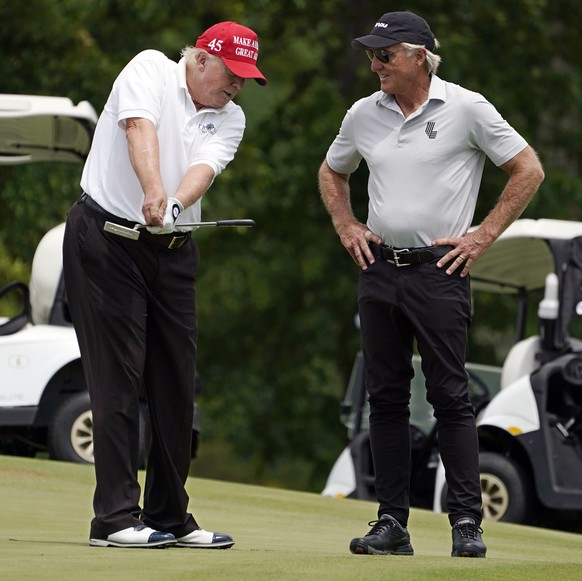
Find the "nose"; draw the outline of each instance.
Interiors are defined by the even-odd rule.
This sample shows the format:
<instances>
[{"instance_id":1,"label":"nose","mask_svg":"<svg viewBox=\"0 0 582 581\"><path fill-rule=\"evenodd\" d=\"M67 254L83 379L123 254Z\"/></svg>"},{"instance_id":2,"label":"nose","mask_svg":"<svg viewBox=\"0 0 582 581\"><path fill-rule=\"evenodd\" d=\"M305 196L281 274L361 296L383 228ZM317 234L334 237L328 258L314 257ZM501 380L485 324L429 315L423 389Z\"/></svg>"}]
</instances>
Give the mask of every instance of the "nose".
<instances>
[{"instance_id":1,"label":"nose","mask_svg":"<svg viewBox=\"0 0 582 581\"><path fill-rule=\"evenodd\" d=\"M381 70L383 67L384 63L383 63L375 56L374 56L371 62L370 67L373 72L377 72Z\"/></svg>"}]
</instances>

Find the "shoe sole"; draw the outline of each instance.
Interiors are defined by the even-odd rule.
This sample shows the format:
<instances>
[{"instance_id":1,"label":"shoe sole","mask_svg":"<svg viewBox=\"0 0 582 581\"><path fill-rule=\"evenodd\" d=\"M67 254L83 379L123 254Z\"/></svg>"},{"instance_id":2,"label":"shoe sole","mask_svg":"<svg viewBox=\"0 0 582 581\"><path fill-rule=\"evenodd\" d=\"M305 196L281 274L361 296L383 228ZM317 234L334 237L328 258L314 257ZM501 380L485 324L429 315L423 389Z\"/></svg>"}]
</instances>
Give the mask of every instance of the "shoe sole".
<instances>
[{"instance_id":1,"label":"shoe sole","mask_svg":"<svg viewBox=\"0 0 582 581\"><path fill-rule=\"evenodd\" d=\"M411 545L404 546L389 550L382 551L374 548L370 546L362 544L354 544L350 546L350 550L352 554L361 555L389 555L412 556L414 555L414 551Z\"/></svg>"},{"instance_id":2,"label":"shoe sole","mask_svg":"<svg viewBox=\"0 0 582 581\"><path fill-rule=\"evenodd\" d=\"M175 540L167 541L169 540L149 543L124 543L114 542L106 540L96 539L90 539L89 544L95 547L106 547L129 548L165 548L176 544Z\"/></svg>"},{"instance_id":3,"label":"shoe sole","mask_svg":"<svg viewBox=\"0 0 582 581\"><path fill-rule=\"evenodd\" d=\"M463 550L459 551L450 553L452 557L471 558L484 558L487 556L483 553L482 553L475 551L466 550Z\"/></svg>"},{"instance_id":4,"label":"shoe sole","mask_svg":"<svg viewBox=\"0 0 582 581\"><path fill-rule=\"evenodd\" d=\"M184 543L176 542L173 546L181 548L186 548L217 549L228 549L232 547L235 543L234 541L226 541L221 543L204 544L200 544Z\"/></svg>"}]
</instances>

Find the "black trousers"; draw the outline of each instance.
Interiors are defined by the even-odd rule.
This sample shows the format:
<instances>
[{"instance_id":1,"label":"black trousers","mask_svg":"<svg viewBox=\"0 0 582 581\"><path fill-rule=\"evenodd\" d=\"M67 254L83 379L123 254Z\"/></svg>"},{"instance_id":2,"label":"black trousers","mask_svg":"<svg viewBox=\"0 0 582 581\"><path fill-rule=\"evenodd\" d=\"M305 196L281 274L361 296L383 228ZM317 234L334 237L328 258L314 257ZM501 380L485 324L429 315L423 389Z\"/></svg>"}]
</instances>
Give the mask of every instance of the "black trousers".
<instances>
[{"instance_id":1,"label":"black trousers","mask_svg":"<svg viewBox=\"0 0 582 581\"><path fill-rule=\"evenodd\" d=\"M93 503L95 516L91 524L91 538L105 538L111 533L143 523L155 529L182 536L199 527L187 510L189 499L184 487L189 472L195 374L197 327L195 301L195 282L198 257L196 246L191 239L180 248L171 250L143 238L131 240L103 232L104 216L79 201L71 210L67 220L63 250L64 277L71 316L77 335L92 407L96 486ZM144 394L147 402L151 432L151 444L148 451L143 504L140 508L140 486L137 479L139 438L139 393Z\"/></svg>"},{"instance_id":2,"label":"black trousers","mask_svg":"<svg viewBox=\"0 0 582 581\"><path fill-rule=\"evenodd\" d=\"M411 447L409 423L410 382L414 374L412 365L413 343L416 339L426 381L427 399L433 407L437 424L439 449L447 477L449 518L452 524L461 516L473 516L479 524L482 518L479 472L478 442L474 414L468 392L468 376L464 366L466 356L468 328L470 323L470 281L458 274L446 275L445 270L436 268L437 259L426 263L398 268L380 258L366 270L360 273L358 301L365 369L365 385L369 395L370 409L370 433L376 492L379 503L379 515L387 513L406 525L408 519L411 464Z\"/></svg>"}]
</instances>

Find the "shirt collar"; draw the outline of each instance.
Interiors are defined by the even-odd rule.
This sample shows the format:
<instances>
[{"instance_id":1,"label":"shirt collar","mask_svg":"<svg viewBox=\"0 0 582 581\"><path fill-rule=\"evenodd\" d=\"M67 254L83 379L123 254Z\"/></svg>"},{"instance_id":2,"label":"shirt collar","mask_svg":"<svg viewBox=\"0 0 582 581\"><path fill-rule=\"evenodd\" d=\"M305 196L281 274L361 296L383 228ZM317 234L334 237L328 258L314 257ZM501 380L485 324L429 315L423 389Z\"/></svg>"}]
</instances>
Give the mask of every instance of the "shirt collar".
<instances>
[{"instance_id":1,"label":"shirt collar","mask_svg":"<svg viewBox=\"0 0 582 581\"><path fill-rule=\"evenodd\" d=\"M180 88L188 92L186 80L186 60L183 56L178 63L178 81Z\"/></svg>"},{"instance_id":2,"label":"shirt collar","mask_svg":"<svg viewBox=\"0 0 582 581\"><path fill-rule=\"evenodd\" d=\"M446 100L446 89L444 81L434 74L431 77L431 81L429 89L429 94L426 104L432 100L439 100L445 102ZM376 103L391 109L397 108L399 110L393 95L380 91Z\"/></svg>"},{"instance_id":3,"label":"shirt collar","mask_svg":"<svg viewBox=\"0 0 582 581\"><path fill-rule=\"evenodd\" d=\"M439 100L445 102L446 100L446 89L444 81L435 75L433 74L431 78L431 83L429 91L429 100Z\"/></svg>"}]
</instances>

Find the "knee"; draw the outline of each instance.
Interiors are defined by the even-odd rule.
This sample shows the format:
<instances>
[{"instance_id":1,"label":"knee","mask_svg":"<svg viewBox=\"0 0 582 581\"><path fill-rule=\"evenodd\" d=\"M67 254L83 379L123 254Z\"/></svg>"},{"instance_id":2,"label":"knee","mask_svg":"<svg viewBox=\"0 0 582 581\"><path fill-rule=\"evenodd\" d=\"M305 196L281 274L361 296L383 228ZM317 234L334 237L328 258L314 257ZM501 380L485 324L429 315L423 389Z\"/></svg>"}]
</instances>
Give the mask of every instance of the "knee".
<instances>
[{"instance_id":1,"label":"knee","mask_svg":"<svg viewBox=\"0 0 582 581\"><path fill-rule=\"evenodd\" d=\"M467 389L462 393L454 393L444 387L439 389L428 391L427 398L428 402L432 405L436 419L441 420L458 417L473 416L474 413Z\"/></svg>"},{"instance_id":2,"label":"knee","mask_svg":"<svg viewBox=\"0 0 582 581\"><path fill-rule=\"evenodd\" d=\"M393 421L406 422L410 419L409 398L379 397L369 397L370 409L370 425L388 420Z\"/></svg>"}]
</instances>

